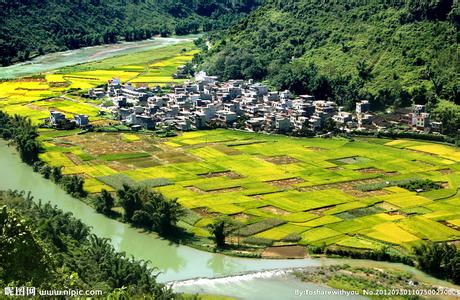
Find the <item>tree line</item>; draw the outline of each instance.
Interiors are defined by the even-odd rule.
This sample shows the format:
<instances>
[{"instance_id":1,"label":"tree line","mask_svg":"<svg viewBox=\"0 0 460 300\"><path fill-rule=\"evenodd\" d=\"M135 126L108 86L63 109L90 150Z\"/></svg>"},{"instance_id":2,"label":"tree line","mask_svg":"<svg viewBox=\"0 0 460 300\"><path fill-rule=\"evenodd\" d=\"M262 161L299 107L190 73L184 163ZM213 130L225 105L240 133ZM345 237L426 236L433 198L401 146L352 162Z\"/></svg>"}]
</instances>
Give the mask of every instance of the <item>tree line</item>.
<instances>
[{"instance_id":1,"label":"tree line","mask_svg":"<svg viewBox=\"0 0 460 300\"><path fill-rule=\"evenodd\" d=\"M77 219L70 213L66 213L48 203L34 202L31 196L23 192L11 191L2 191L0 195L0 229L2 233L0 247L0 285L5 286L33 286L46 289L91 289L102 290L105 297L115 296L118 300L144 296L148 299L168 299L181 298L180 295L174 295L171 290L162 284L155 282L158 272L145 261L135 259L122 252L117 252L108 239L100 238L90 233L90 228Z\"/></svg>"},{"instance_id":2,"label":"tree line","mask_svg":"<svg viewBox=\"0 0 460 300\"><path fill-rule=\"evenodd\" d=\"M277 89L289 89L298 94L312 94L318 99L330 99L349 110L353 110L357 100L368 99L374 111L410 106L414 104L425 104L436 120L446 120L445 134L456 134L459 128L460 111L445 103L460 103L460 86L456 77L458 61L457 49L460 12L458 1L446 0L435 1L423 0L379 1L341 1L268 0L249 16L227 29L211 33L196 43L203 50L193 61L201 67L224 80L231 79L247 79L264 80Z\"/></svg>"},{"instance_id":3,"label":"tree line","mask_svg":"<svg viewBox=\"0 0 460 300\"><path fill-rule=\"evenodd\" d=\"M123 39L130 41L145 39L157 35L167 36L173 34L185 34L201 31L208 31L226 27L242 17L260 4L261 0L192 0L87 0L83 1L77 0L60 1L56 0L19 0L17 1L0 1L0 54L0 65L7 65L20 61L27 60L35 56L51 52L116 42Z\"/></svg>"},{"instance_id":4,"label":"tree line","mask_svg":"<svg viewBox=\"0 0 460 300\"><path fill-rule=\"evenodd\" d=\"M123 208L123 220L135 226L143 228L147 230L156 232L163 236L167 236L177 233L177 228L176 224L180 217L184 215L184 209L177 201L177 199L168 199L160 193L153 191L147 187L143 186L130 186L125 184L121 189L117 190L116 195L116 200L107 190L102 190L100 194L96 196L93 202L97 212L110 216L113 215L112 209L116 203Z\"/></svg>"},{"instance_id":5,"label":"tree line","mask_svg":"<svg viewBox=\"0 0 460 300\"><path fill-rule=\"evenodd\" d=\"M40 160L39 155L42 150L43 150L40 143L37 139L38 135L38 128L32 124L29 118L17 115L11 116L0 110L0 137L14 144L19 154L22 161L27 164L33 166L33 170L40 173L47 179L52 179L55 183L60 184L65 191L75 197L80 198L84 198L87 194L83 188L84 180L82 177L75 175L62 175L62 167L49 165Z\"/></svg>"}]
</instances>

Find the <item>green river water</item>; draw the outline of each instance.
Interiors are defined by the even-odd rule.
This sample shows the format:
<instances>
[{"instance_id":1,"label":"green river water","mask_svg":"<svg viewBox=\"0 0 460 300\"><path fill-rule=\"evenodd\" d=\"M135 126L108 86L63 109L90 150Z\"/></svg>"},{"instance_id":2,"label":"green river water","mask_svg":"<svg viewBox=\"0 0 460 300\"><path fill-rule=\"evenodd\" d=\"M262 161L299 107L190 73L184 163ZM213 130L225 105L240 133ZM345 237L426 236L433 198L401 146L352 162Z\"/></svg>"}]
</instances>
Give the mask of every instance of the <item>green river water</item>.
<instances>
[{"instance_id":1,"label":"green river water","mask_svg":"<svg viewBox=\"0 0 460 300\"><path fill-rule=\"evenodd\" d=\"M6 141L0 140L0 190L14 189L30 191L36 200L40 199L51 203L64 211L72 213L86 224L92 227L92 232L101 237L110 238L115 248L120 251L124 251L138 259L148 260L161 271L158 281L172 283L175 291L194 293L210 293L236 296L242 299L299 299L295 294L296 290L314 289L333 290L329 288L310 283L302 283L284 270L295 268L348 263L355 266L388 267L406 270L419 279L434 284L446 286L453 286L445 282L432 278L413 268L399 264L362 260L318 258L273 260L265 259L252 259L232 257L201 251L182 245L173 244L152 234L148 234L131 227L125 224L96 213L93 209L82 202L71 197L51 181L42 178L40 174L32 172L32 168L20 162L19 156L12 147L8 147ZM349 297L345 296L334 296L334 299L360 299L364 297Z\"/></svg>"},{"instance_id":2,"label":"green river water","mask_svg":"<svg viewBox=\"0 0 460 300\"><path fill-rule=\"evenodd\" d=\"M0 67L0 79L10 79L32 75L64 67L103 59L120 55L144 51L188 41L192 41L200 35L188 35L177 37L157 37L147 40L135 42L127 42L89 47L61 52L52 53L37 57L29 61L24 62L5 67Z\"/></svg>"}]
</instances>

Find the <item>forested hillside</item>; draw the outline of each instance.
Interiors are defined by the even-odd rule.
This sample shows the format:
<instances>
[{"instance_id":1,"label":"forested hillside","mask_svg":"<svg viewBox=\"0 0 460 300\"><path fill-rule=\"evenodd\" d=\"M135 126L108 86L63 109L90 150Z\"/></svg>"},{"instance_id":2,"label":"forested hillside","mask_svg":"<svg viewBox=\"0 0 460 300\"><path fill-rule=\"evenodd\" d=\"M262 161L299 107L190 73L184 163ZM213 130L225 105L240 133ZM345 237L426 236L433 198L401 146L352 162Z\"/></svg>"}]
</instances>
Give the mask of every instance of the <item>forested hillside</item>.
<instances>
[{"instance_id":1,"label":"forested hillside","mask_svg":"<svg viewBox=\"0 0 460 300\"><path fill-rule=\"evenodd\" d=\"M205 51L197 60L206 70L223 78L244 78L267 79L274 86L281 89L288 88L298 93L310 93L319 98L330 98L351 109L355 101L361 98L370 99L374 110L390 106L403 106L413 103L427 103L432 108L440 99L460 102L459 59L459 49L460 5L458 0L378 0L330 1L308 0L268 0L265 4L234 26L211 37L211 48L201 40L201 45Z\"/></svg>"},{"instance_id":2,"label":"forested hillside","mask_svg":"<svg viewBox=\"0 0 460 300\"><path fill-rule=\"evenodd\" d=\"M206 31L223 28L240 18L257 6L262 0L67 0L63 1L57 0L0 0L0 65L7 65L20 60L26 60L35 55L56 51L114 42L121 39L130 40L141 40L159 34L163 35L196 33L202 30Z\"/></svg>"}]
</instances>

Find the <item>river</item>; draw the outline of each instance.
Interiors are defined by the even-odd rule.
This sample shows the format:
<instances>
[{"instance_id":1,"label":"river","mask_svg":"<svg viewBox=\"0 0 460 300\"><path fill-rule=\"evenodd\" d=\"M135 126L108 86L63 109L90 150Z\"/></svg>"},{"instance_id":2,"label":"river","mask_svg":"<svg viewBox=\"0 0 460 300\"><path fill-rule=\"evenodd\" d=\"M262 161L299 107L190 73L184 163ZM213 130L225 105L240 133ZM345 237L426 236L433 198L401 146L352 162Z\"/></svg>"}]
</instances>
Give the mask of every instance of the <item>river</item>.
<instances>
[{"instance_id":1,"label":"river","mask_svg":"<svg viewBox=\"0 0 460 300\"><path fill-rule=\"evenodd\" d=\"M83 48L61 52L57 52L39 56L29 61L18 63L10 66L0 67L0 79L12 79L31 75L49 71L64 67L103 59L120 55L149 50L188 41L192 41L201 35L189 35L177 37L156 37L148 40L133 42L122 42L115 44L110 44Z\"/></svg>"},{"instance_id":2,"label":"river","mask_svg":"<svg viewBox=\"0 0 460 300\"><path fill-rule=\"evenodd\" d=\"M101 237L110 238L115 248L139 259L148 260L161 271L157 281L172 284L174 290L179 292L219 294L233 296L242 299L298 299L297 291L312 290L335 291L329 287L298 281L288 270L294 268L319 266L345 263L356 266L391 267L408 271L420 280L439 285L450 286L448 283L432 278L417 270L404 265L360 260L338 259L316 259L276 260L237 258L201 251L182 245L173 244L152 234L140 231L125 224L96 213L93 209L82 202L69 196L55 184L32 171L31 167L21 163L17 153L0 139L0 190L13 189L30 191L36 200L42 199L51 203L66 212L70 212L92 228L92 232ZM138 42L98 46L63 52L54 53L38 57L31 61L0 68L0 78L11 78L30 75L80 63L98 60L119 55L152 49L196 38L196 35L178 38L159 38ZM363 297L334 296L334 299L363 299Z\"/></svg>"},{"instance_id":3,"label":"river","mask_svg":"<svg viewBox=\"0 0 460 300\"><path fill-rule=\"evenodd\" d=\"M19 157L12 147L8 147L5 141L0 140L0 190L13 189L30 191L36 200L41 199L48 201L64 211L72 213L83 222L92 227L92 232L101 237L110 238L115 248L120 251L124 251L138 259L148 260L162 272L157 279L161 282L172 282L174 290L181 292L223 294L245 299L298 299L294 292L309 289L318 289L322 291L333 290L327 287L309 283L302 283L285 270L294 268L338 264L345 263L356 266L391 267L411 272L417 278L433 284L453 286L445 282L433 278L413 268L400 264L359 260L322 258L318 259L309 258L305 259L284 259L276 260L239 258L201 251L182 245L173 244L152 234L145 233L125 224L96 213L93 209L82 202L71 197L51 181L43 178L38 174L33 172L32 168L20 162ZM350 297L344 296L334 296L334 299L363 299L357 296Z\"/></svg>"}]
</instances>

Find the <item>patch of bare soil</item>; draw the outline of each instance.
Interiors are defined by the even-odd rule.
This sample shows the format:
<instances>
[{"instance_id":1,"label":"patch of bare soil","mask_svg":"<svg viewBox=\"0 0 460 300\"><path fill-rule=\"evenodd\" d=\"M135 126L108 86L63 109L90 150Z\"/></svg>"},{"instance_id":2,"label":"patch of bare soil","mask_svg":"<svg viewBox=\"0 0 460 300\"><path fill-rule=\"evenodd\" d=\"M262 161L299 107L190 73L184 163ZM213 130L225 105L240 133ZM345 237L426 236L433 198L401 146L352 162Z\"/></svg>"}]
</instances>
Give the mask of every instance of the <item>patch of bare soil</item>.
<instances>
[{"instance_id":1,"label":"patch of bare soil","mask_svg":"<svg viewBox=\"0 0 460 300\"><path fill-rule=\"evenodd\" d=\"M25 78L20 78L13 81L15 82L46 82L46 79L43 77L23 77Z\"/></svg>"},{"instance_id":2,"label":"patch of bare soil","mask_svg":"<svg viewBox=\"0 0 460 300\"><path fill-rule=\"evenodd\" d=\"M371 167L369 168L358 169L355 171L358 171L362 173L369 174L383 174L386 172L382 170L377 168Z\"/></svg>"},{"instance_id":3,"label":"patch of bare soil","mask_svg":"<svg viewBox=\"0 0 460 300\"><path fill-rule=\"evenodd\" d=\"M261 158L268 162L278 165L288 164L297 163L300 161L292 157L285 155L281 155L283 156L271 156Z\"/></svg>"},{"instance_id":4,"label":"patch of bare soil","mask_svg":"<svg viewBox=\"0 0 460 300\"><path fill-rule=\"evenodd\" d=\"M452 174L454 173L451 169L447 168L445 169L441 169L437 171L444 175Z\"/></svg>"},{"instance_id":5,"label":"patch of bare soil","mask_svg":"<svg viewBox=\"0 0 460 300\"><path fill-rule=\"evenodd\" d=\"M312 147L306 146L306 148L311 150L314 151L326 151L327 149L319 147Z\"/></svg>"},{"instance_id":6,"label":"patch of bare soil","mask_svg":"<svg viewBox=\"0 0 460 300\"><path fill-rule=\"evenodd\" d=\"M260 210L277 215L288 215L289 213L289 212L279 208L272 206L266 206L258 209Z\"/></svg>"},{"instance_id":7,"label":"patch of bare soil","mask_svg":"<svg viewBox=\"0 0 460 300\"><path fill-rule=\"evenodd\" d=\"M79 157L72 153L64 153L64 155L68 158L76 165L82 165L84 163Z\"/></svg>"},{"instance_id":8,"label":"patch of bare soil","mask_svg":"<svg viewBox=\"0 0 460 300\"><path fill-rule=\"evenodd\" d=\"M429 166L434 166L434 164L424 161L420 160L413 160L413 161L418 163L422 165Z\"/></svg>"},{"instance_id":9,"label":"patch of bare soil","mask_svg":"<svg viewBox=\"0 0 460 300\"><path fill-rule=\"evenodd\" d=\"M70 85L70 83L68 82L49 82L49 86L53 88L58 88L69 87Z\"/></svg>"},{"instance_id":10,"label":"patch of bare soil","mask_svg":"<svg viewBox=\"0 0 460 300\"><path fill-rule=\"evenodd\" d=\"M47 111L47 108L45 108L31 104L28 104L25 106L33 110L38 111Z\"/></svg>"},{"instance_id":11,"label":"patch of bare soil","mask_svg":"<svg viewBox=\"0 0 460 300\"><path fill-rule=\"evenodd\" d=\"M112 169L116 171L121 172L130 170L135 169L129 165L124 164L116 161L112 161L105 164L110 167Z\"/></svg>"},{"instance_id":12,"label":"patch of bare soil","mask_svg":"<svg viewBox=\"0 0 460 300\"><path fill-rule=\"evenodd\" d=\"M231 192L235 192L244 190L244 188L242 187L233 187L231 188L227 188L219 189L208 191L206 192L210 194L215 194Z\"/></svg>"},{"instance_id":13,"label":"patch of bare soil","mask_svg":"<svg viewBox=\"0 0 460 300\"><path fill-rule=\"evenodd\" d=\"M200 174L198 175L205 178L222 177L226 177L231 179L235 179L242 178L242 176L241 175L231 171L227 171L223 172L213 172L204 174Z\"/></svg>"},{"instance_id":14,"label":"patch of bare soil","mask_svg":"<svg viewBox=\"0 0 460 300\"><path fill-rule=\"evenodd\" d=\"M299 246L279 246L275 247L270 247L266 248L262 254L263 259L264 258L303 258L307 257L307 252L305 247Z\"/></svg>"},{"instance_id":15,"label":"patch of bare soil","mask_svg":"<svg viewBox=\"0 0 460 300\"><path fill-rule=\"evenodd\" d=\"M406 150L414 152L419 154L423 154L437 157L439 155L437 155L433 153L425 152L420 150L405 148L403 149Z\"/></svg>"},{"instance_id":16,"label":"patch of bare soil","mask_svg":"<svg viewBox=\"0 0 460 300\"><path fill-rule=\"evenodd\" d=\"M331 208L329 205L328 207L318 208L320 209L309 210L308 213L311 213L318 216L323 216L325 211L329 210Z\"/></svg>"},{"instance_id":17,"label":"patch of bare soil","mask_svg":"<svg viewBox=\"0 0 460 300\"><path fill-rule=\"evenodd\" d=\"M453 224L446 221L441 221L439 222L446 226L456 230L459 231L460 231L460 227L457 226ZM459 240L458 242L460 242Z\"/></svg>"},{"instance_id":18,"label":"patch of bare soil","mask_svg":"<svg viewBox=\"0 0 460 300\"><path fill-rule=\"evenodd\" d=\"M338 166L334 167L328 168L325 169L332 171L337 171L342 170L345 168Z\"/></svg>"},{"instance_id":19,"label":"patch of bare soil","mask_svg":"<svg viewBox=\"0 0 460 300\"><path fill-rule=\"evenodd\" d=\"M203 217L207 217L212 218L217 217L219 215L218 213L210 212L205 208L196 208L191 210Z\"/></svg>"},{"instance_id":20,"label":"patch of bare soil","mask_svg":"<svg viewBox=\"0 0 460 300\"><path fill-rule=\"evenodd\" d=\"M167 152L160 152L155 155L160 161L163 161L169 163L181 163L194 162L199 160L197 158L187 154L187 153L180 151L171 151Z\"/></svg>"},{"instance_id":21,"label":"patch of bare soil","mask_svg":"<svg viewBox=\"0 0 460 300\"><path fill-rule=\"evenodd\" d=\"M250 219L250 216L244 213L237 213L239 214L235 214L231 216L234 219L238 221L240 221L244 222Z\"/></svg>"},{"instance_id":22,"label":"patch of bare soil","mask_svg":"<svg viewBox=\"0 0 460 300\"><path fill-rule=\"evenodd\" d=\"M304 182L305 181L301 178L290 178L288 179L284 179L271 181L267 181L267 183L279 188L286 188L293 187L293 185Z\"/></svg>"},{"instance_id":23,"label":"patch of bare soil","mask_svg":"<svg viewBox=\"0 0 460 300\"><path fill-rule=\"evenodd\" d=\"M395 215L406 216L407 216L407 214L401 211L390 211L385 213L388 215L395 216Z\"/></svg>"},{"instance_id":24,"label":"patch of bare soil","mask_svg":"<svg viewBox=\"0 0 460 300\"><path fill-rule=\"evenodd\" d=\"M70 142L76 145L82 146L85 151L92 155L100 155L117 153L121 153L140 152L145 150L149 145L141 141L136 141L128 143L122 140L122 135L118 133L96 133L98 134L90 133L92 134L76 135L68 136L60 139L65 141Z\"/></svg>"},{"instance_id":25,"label":"patch of bare soil","mask_svg":"<svg viewBox=\"0 0 460 300\"><path fill-rule=\"evenodd\" d=\"M380 202L382 203L378 203L374 206L382 208L389 211L397 210L400 208L387 202Z\"/></svg>"},{"instance_id":26,"label":"patch of bare soil","mask_svg":"<svg viewBox=\"0 0 460 300\"><path fill-rule=\"evenodd\" d=\"M217 145L212 145L213 148L227 155L238 155L242 153L242 152L237 149L233 147L229 147L225 145L221 144L215 144Z\"/></svg>"},{"instance_id":27,"label":"patch of bare soil","mask_svg":"<svg viewBox=\"0 0 460 300\"><path fill-rule=\"evenodd\" d=\"M196 193L201 194L205 194L206 192L200 189L193 186L188 186L185 188Z\"/></svg>"},{"instance_id":28,"label":"patch of bare soil","mask_svg":"<svg viewBox=\"0 0 460 300\"><path fill-rule=\"evenodd\" d=\"M448 189L449 187L449 183L447 182L439 182L439 183L443 189Z\"/></svg>"},{"instance_id":29,"label":"patch of bare soil","mask_svg":"<svg viewBox=\"0 0 460 300\"><path fill-rule=\"evenodd\" d=\"M356 186L363 184L371 184L381 182L381 179L373 178L369 179L356 180L340 183L336 183L319 185L299 188L298 190L302 192L315 191L325 190L330 189L337 189L342 191L352 196L360 198L368 197L373 196L378 196L390 194L390 192L383 190L368 191L364 192L357 189L356 190Z\"/></svg>"}]
</instances>

